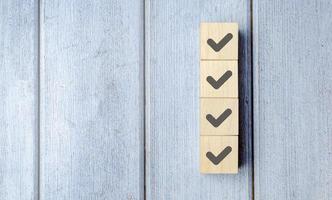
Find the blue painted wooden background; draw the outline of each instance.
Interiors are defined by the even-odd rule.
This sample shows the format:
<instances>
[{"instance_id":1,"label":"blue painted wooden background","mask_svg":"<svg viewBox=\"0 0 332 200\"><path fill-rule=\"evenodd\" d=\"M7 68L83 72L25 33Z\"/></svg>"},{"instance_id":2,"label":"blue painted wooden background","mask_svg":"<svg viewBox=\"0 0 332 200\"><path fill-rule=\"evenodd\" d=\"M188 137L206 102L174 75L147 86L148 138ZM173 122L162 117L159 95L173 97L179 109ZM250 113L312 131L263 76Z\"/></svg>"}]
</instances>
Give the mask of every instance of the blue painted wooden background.
<instances>
[{"instance_id":1,"label":"blue painted wooden background","mask_svg":"<svg viewBox=\"0 0 332 200\"><path fill-rule=\"evenodd\" d=\"M275 200L332 200L332 64L332 3L327 0L297 0L293 1L241 0L166 0L153 1L107 0L84 1L80 0L1 0L0 6L0 200L104 199L195 200L242 200L246 199ZM240 32L240 58L239 63L240 93L240 172L236 175L204 175L199 173L199 134L198 130L199 94L199 22L239 22Z\"/></svg>"}]
</instances>

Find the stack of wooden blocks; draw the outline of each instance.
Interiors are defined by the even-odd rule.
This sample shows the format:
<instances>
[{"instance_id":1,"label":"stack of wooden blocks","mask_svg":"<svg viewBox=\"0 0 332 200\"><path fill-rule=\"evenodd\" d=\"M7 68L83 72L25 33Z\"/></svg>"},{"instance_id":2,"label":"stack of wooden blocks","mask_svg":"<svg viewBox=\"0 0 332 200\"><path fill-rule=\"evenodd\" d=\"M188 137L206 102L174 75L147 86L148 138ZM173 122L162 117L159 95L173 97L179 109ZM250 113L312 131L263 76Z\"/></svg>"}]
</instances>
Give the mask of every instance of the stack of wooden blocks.
<instances>
[{"instance_id":1,"label":"stack of wooden blocks","mask_svg":"<svg viewBox=\"0 0 332 200\"><path fill-rule=\"evenodd\" d=\"M200 171L203 173L229 173L233 174L238 172L238 138L239 128L238 84L238 23L201 23L200 32L200 164Z\"/></svg>"}]
</instances>

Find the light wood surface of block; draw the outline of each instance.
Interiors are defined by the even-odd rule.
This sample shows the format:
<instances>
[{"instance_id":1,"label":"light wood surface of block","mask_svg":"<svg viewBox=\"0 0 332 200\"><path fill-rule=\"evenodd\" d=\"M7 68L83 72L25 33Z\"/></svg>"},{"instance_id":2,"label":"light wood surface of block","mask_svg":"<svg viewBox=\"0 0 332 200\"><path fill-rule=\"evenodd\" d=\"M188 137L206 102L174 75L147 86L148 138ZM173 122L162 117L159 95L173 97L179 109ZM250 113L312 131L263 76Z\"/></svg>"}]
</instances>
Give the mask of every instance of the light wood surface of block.
<instances>
[{"instance_id":1,"label":"light wood surface of block","mask_svg":"<svg viewBox=\"0 0 332 200\"><path fill-rule=\"evenodd\" d=\"M238 135L238 99L226 98L200 98L200 135Z\"/></svg>"},{"instance_id":2,"label":"light wood surface of block","mask_svg":"<svg viewBox=\"0 0 332 200\"><path fill-rule=\"evenodd\" d=\"M200 136L200 173L225 173L234 174L238 173L238 136Z\"/></svg>"},{"instance_id":3,"label":"light wood surface of block","mask_svg":"<svg viewBox=\"0 0 332 200\"><path fill-rule=\"evenodd\" d=\"M238 66L237 61L200 61L200 97L231 97L238 98Z\"/></svg>"},{"instance_id":4,"label":"light wood surface of block","mask_svg":"<svg viewBox=\"0 0 332 200\"><path fill-rule=\"evenodd\" d=\"M238 60L238 23L201 23L200 30L200 42L201 54L200 59L205 60ZM213 45L217 49L217 50L213 49Z\"/></svg>"}]
</instances>

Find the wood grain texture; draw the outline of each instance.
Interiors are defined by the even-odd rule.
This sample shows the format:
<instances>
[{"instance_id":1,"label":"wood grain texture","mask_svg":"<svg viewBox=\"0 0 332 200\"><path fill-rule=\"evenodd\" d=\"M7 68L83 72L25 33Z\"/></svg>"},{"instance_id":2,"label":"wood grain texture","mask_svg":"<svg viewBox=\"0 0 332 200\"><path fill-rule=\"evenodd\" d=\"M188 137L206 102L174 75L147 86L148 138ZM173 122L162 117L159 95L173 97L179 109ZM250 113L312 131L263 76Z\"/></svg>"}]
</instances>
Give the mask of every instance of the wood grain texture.
<instances>
[{"instance_id":1,"label":"wood grain texture","mask_svg":"<svg viewBox=\"0 0 332 200\"><path fill-rule=\"evenodd\" d=\"M42 199L143 199L144 178L143 173L144 158L143 149L144 124L143 65L143 1L109 1L105 0L89 1L76 0L72 1L61 0L53 1L43 1L41 3L41 134L41 154L40 195Z\"/></svg>"},{"instance_id":2,"label":"wood grain texture","mask_svg":"<svg viewBox=\"0 0 332 200\"><path fill-rule=\"evenodd\" d=\"M328 200L332 199L332 119L332 70L331 66L332 56L332 24L331 17L332 3L328 1L297 0L293 1L276 1L256 0L254 4L254 100L254 123L255 181L255 199L312 200L310 199Z\"/></svg>"},{"instance_id":3,"label":"wood grain texture","mask_svg":"<svg viewBox=\"0 0 332 200\"><path fill-rule=\"evenodd\" d=\"M2 0L0 3L0 94L0 199L9 200L31 200L37 198L38 182L37 160L38 156L37 146L38 142L37 136L38 136L37 124L38 116L38 50L37 46L38 36L38 6L37 1L33 0L19 1L21 0Z\"/></svg>"},{"instance_id":4,"label":"wood grain texture","mask_svg":"<svg viewBox=\"0 0 332 200\"><path fill-rule=\"evenodd\" d=\"M146 38L145 42L146 48L146 176L147 199L175 200L190 199L200 199L204 200L221 199L243 200L251 198L251 157L250 102L250 72L250 6L248 2L240 0L212 1L184 0L186 1L169 0L171 1L146 1L146 18L145 22L146 28ZM199 48L199 27L201 22L238 22L240 31L239 61L240 89L240 136L239 151L240 164L239 175L204 175L199 172L199 64L200 57Z\"/></svg>"}]
</instances>

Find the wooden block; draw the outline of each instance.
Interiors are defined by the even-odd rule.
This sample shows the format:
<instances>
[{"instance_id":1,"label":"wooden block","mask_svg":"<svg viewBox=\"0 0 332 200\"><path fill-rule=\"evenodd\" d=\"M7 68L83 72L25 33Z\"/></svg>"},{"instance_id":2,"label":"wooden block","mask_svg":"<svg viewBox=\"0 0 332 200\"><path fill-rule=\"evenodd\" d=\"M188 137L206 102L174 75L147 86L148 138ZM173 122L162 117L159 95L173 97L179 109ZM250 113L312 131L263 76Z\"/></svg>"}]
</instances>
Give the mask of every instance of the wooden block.
<instances>
[{"instance_id":1,"label":"wooden block","mask_svg":"<svg viewBox=\"0 0 332 200\"><path fill-rule=\"evenodd\" d=\"M201 23L200 32L201 33L200 37L201 59L204 60L238 60L238 23Z\"/></svg>"},{"instance_id":2,"label":"wooden block","mask_svg":"<svg viewBox=\"0 0 332 200\"><path fill-rule=\"evenodd\" d=\"M200 135L238 135L238 99L226 98L200 98Z\"/></svg>"},{"instance_id":3,"label":"wooden block","mask_svg":"<svg viewBox=\"0 0 332 200\"><path fill-rule=\"evenodd\" d=\"M237 61L200 61L200 97L231 97L238 98L238 66Z\"/></svg>"},{"instance_id":4,"label":"wooden block","mask_svg":"<svg viewBox=\"0 0 332 200\"><path fill-rule=\"evenodd\" d=\"M238 173L238 136L200 136L200 173L225 173L234 174Z\"/></svg>"}]
</instances>

